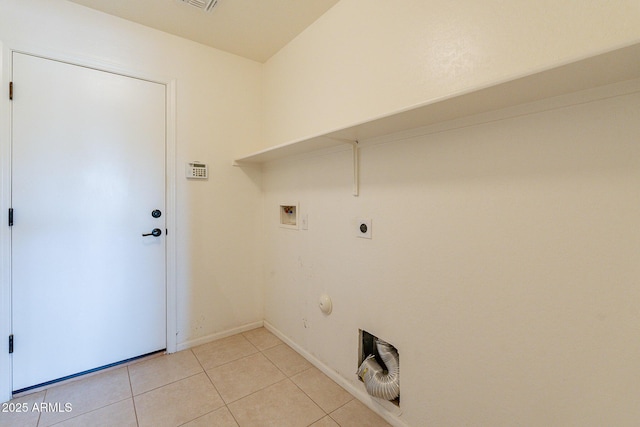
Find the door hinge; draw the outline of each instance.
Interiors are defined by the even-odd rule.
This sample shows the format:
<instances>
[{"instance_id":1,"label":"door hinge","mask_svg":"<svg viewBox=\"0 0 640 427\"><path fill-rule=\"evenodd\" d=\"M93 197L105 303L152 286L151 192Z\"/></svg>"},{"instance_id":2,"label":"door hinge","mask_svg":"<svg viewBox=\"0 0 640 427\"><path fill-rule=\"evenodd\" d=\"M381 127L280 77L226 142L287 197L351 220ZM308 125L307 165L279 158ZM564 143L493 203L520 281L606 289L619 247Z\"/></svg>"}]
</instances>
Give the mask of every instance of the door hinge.
<instances>
[{"instance_id":1,"label":"door hinge","mask_svg":"<svg viewBox=\"0 0 640 427\"><path fill-rule=\"evenodd\" d=\"M12 100L13 100L13 82L9 82L9 99Z\"/></svg>"},{"instance_id":2,"label":"door hinge","mask_svg":"<svg viewBox=\"0 0 640 427\"><path fill-rule=\"evenodd\" d=\"M9 208L8 213L8 226L13 226L13 208Z\"/></svg>"},{"instance_id":3,"label":"door hinge","mask_svg":"<svg viewBox=\"0 0 640 427\"><path fill-rule=\"evenodd\" d=\"M12 333L10 336L9 334L9 354L12 354L14 351L14 337Z\"/></svg>"}]
</instances>

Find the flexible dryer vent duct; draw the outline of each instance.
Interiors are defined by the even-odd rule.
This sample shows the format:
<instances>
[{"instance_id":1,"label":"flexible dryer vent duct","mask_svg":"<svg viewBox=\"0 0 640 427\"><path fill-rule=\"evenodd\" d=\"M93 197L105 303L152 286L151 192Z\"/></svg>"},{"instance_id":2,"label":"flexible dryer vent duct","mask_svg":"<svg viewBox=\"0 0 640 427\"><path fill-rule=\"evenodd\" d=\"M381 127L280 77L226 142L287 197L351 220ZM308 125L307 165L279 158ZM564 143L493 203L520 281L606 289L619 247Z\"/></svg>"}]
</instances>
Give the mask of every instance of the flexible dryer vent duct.
<instances>
[{"instance_id":1,"label":"flexible dryer vent duct","mask_svg":"<svg viewBox=\"0 0 640 427\"><path fill-rule=\"evenodd\" d=\"M388 371L386 374L382 368L375 359L375 355L369 355L362 363L358 371L358 375L364 382L367 391L370 395L388 400L393 400L399 396L399 357L397 352L394 347L384 341L378 340L376 344L378 352Z\"/></svg>"}]
</instances>

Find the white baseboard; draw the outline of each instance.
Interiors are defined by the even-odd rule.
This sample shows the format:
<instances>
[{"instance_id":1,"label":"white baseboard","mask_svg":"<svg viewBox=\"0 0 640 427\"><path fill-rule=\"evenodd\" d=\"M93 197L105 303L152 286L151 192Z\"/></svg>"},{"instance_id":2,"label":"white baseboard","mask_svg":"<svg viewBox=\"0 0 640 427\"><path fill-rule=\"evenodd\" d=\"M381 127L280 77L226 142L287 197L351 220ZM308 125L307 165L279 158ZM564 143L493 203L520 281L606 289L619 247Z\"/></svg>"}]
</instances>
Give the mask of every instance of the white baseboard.
<instances>
[{"instance_id":1,"label":"white baseboard","mask_svg":"<svg viewBox=\"0 0 640 427\"><path fill-rule=\"evenodd\" d=\"M264 321L258 321L228 330L209 335L192 340L190 340L177 344L177 351L181 351L217 340L223 338L241 333L250 330L258 328L263 326Z\"/></svg>"},{"instance_id":2,"label":"white baseboard","mask_svg":"<svg viewBox=\"0 0 640 427\"><path fill-rule=\"evenodd\" d=\"M359 387L346 379L335 371L302 348L268 322L264 321L264 327L275 335L312 364L330 378L346 390L361 402L392 425L396 427L410 427L398 417L402 414L402 410L391 403L371 396L367 393L363 384Z\"/></svg>"}]
</instances>

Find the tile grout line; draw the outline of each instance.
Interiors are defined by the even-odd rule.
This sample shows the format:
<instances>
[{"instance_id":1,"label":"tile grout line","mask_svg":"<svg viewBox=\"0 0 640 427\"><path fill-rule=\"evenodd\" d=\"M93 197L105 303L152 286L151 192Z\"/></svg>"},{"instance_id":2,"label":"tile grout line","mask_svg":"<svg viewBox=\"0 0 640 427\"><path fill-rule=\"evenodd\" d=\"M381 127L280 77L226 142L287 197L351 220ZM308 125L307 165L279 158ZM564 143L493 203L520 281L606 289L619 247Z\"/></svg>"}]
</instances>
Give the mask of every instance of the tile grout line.
<instances>
[{"instance_id":1,"label":"tile grout line","mask_svg":"<svg viewBox=\"0 0 640 427\"><path fill-rule=\"evenodd\" d=\"M336 413L335 412L349 404L355 400L357 400L354 396L351 400L345 403L334 410L331 413L327 414L334 422L340 426L340 423L330 415L334 413Z\"/></svg>"},{"instance_id":2,"label":"tile grout line","mask_svg":"<svg viewBox=\"0 0 640 427\"><path fill-rule=\"evenodd\" d=\"M209 370L217 369L238 361L260 354L263 357L270 363L283 375L283 379L274 383L261 388L252 392L247 395L230 402L227 402L223 399L224 406L231 415L236 423L240 425L234 414L229 407L229 405L262 391L269 387L270 387L288 380L292 383L299 389L299 388L291 379L291 377L312 368L308 368L289 376L268 357L264 352L280 345L285 345L287 344L278 339L279 342L266 348L262 349L252 342L244 333L240 333L243 339L251 345L255 351L255 352L210 368ZM193 350L189 349L195 357L197 361L218 394L222 397L218 389L200 360ZM328 415L313 399L301 390L323 413L324 415L313 422L316 422ZM209 412L210 413L216 410Z\"/></svg>"},{"instance_id":3,"label":"tile grout line","mask_svg":"<svg viewBox=\"0 0 640 427\"><path fill-rule=\"evenodd\" d=\"M307 393L291 378L295 376L301 374L310 370L314 368L313 365L301 371L296 373L289 376L272 361L264 352L279 345L284 345L289 348L291 348L284 342L280 340L280 343L265 349L259 350L262 355L274 365L291 383L314 403L324 414L324 415L317 420L313 421L308 427L324 418L324 417L329 416L336 424L340 425L332 416L331 418L331 413L341 408L351 402L355 397L351 395L352 399L340 406L330 413L326 411ZM251 393L245 397L249 396L265 389L266 388L274 385L284 381L282 380L255 392ZM243 398L236 400L237 402Z\"/></svg>"},{"instance_id":4,"label":"tile grout line","mask_svg":"<svg viewBox=\"0 0 640 427\"><path fill-rule=\"evenodd\" d=\"M263 357L276 367L276 369L282 373L286 379L290 379L290 377L279 367L265 354L264 355L264 351L260 351ZM274 347L269 347L272 348ZM267 350L269 349L264 349Z\"/></svg>"},{"instance_id":5,"label":"tile grout line","mask_svg":"<svg viewBox=\"0 0 640 427\"><path fill-rule=\"evenodd\" d=\"M201 371L170 382L153 388L140 393L135 396L132 389L132 397L134 404L134 411L135 409L135 397L144 395L148 393L178 382L194 377L201 374L205 375L222 401L224 406L221 406L193 419L186 421L182 425L183 425L205 416L222 408L227 406L219 391L207 373L200 360L192 349L185 349L180 352L190 352L200 367ZM139 427L139 422L137 419L137 410L136 412L136 419ZM131 380L130 385L131 387Z\"/></svg>"},{"instance_id":6,"label":"tile grout line","mask_svg":"<svg viewBox=\"0 0 640 427\"><path fill-rule=\"evenodd\" d=\"M48 388L43 391L45 392L44 394L41 403L47 402L46 401L47 394L49 390ZM36 425L37 427L40 425L41 415L42 417L42 412L40 412L38 416L38 420L37 420Z\"/></svg>"},{"instance_id":7,"label":"tile grout line","mask_svg":"<svg viewBox=\"0 0 640 427\"><path fill-rule=\"evenodd\" d=\"M134 411L135 421L136 419L136 425L139 427L140 423L139 422L134 396L132 387L131 376L129 368L129 366L127 366L127 371L131 395L131 399Z\"/></svg>"},{"instance_id":8,"label":"tile grout line","mask_svg":"<svg viewBox=\"0 0 640 427\"><path fill-rule=\"evenodd\" d=\"M257 390L253 391L250 393L244 396L226 404L226 406L233 404L248 397L256 394L263 391L268 388L276 385L288 380L290 381L290 379L289 378L285 378L281 380Z\"/></svg>"},{"instance_id":9,"label":"tile grout line","mask_svg":"<svg viewBox=\"0 0 640 427\"><path fill-rule=\"evenodd\" d=\"M215 385L213 381L208 374L206 369L202 366L202 364L198 358L195 354L190 348L189 350L193 355L200 366L203 372L214 388L215 391L217 392L226 407L226 403L222 397L218 389Z\"/></svg>"},{"instance_id":10,"label":"tile grout line","mask_svg":"<svg viewBox=\"0 0 640 427\"><path fill-rule=\"evenodd\" d=\"M325 414L321 419L327 416L337 424L340 426L339 422L332 417L331 414L352 402L355 398L350 392L351 399L343 404L339 406L330 412L325 411L313 398L294 381L292 379L293 384L299 389L313 401ZM293 376L301 374L315 368L312 366L296 374L292 375ZM313 423L308 426L308 427L312 425ZM314 423L318 421L317 419Z\"/></svg>"},{"instance_id":11,"label":"tile grout line","mask_svg":"<svg viewBox=\"0 0 640 427\"><path fill-rule=\"evenodd\" d=\"M311 395L301 388L292 378L314 369L313 365L306 367L301 370L288 375L285 371L290 364L282 364L283 368L277 365L266 353L275 348L282 345L288 348L292 348L287 343L279 340L279 342L266 348L261 349L242 333L241 334L244 340L249 343L255 352L213 367L209 370L220 368L233 363L259 354L282 374L284 378L280 380L252 392L242 397L227 403L224 399L222 399L223 405L180 425L184 425L206 416L223 408L231 415L235 423L240 427L240 424L236 416L231 410L229 406L243 399L261 392L268 388L284 382L288 380L294 385L297 390L302 392L323 414L320 418L311 422L308 426L312 425L327 417L339 426L341 425L337 420L333 418L332 414L348 405L357 399L350 392L351 399L329 412L327 411L316 402ZM135 398L169 385L191 378L202 373L204 373L216 392L221 399L223 397L217 387L193 349L189 348L190 355L194 357L201 371L185 377L142 392L134 396L131 374L129 367L135 365L136 363L124 366L127 370L127 377L129 382L130 396L124 399L104 405L100 407L65 420L60 421L52 426L89 414L126 400L131 399L133 406L136 425L139 427L140 423L137 412ZM51 387L42 390L44 391L41 402L46 404ZM42 416L42 412L37 415L36 427L44 427Z\"/></svg>"},{"instance_id":12,"label":"tile grout line","mask_svg":"<svg viewBox=\"0 0 640 427\"><path fill-rule=\"evenodd\" d=\"M240 424L238 420L231 410L229 409L227 405L225 405L225 407L234 420L238 427Z\"/></svg>"},{"instance_id":13,"label":"tile grout line","mask_svg":"<svg viewBox=\"0 0 640 427\"><path fill-rule=\"evenodd\" d=\"M263 356L271 363L285 376L285 380L283 380L271 385L271 386L277 384L286 380L288 380L299 390L313 402L324 414L318 419L310 423L307 427L308 427L324 418L324 417L329 415L316 401L303 390L300 388L296 382L292 380L292 377L312 369L312 366L305 369L290 376L286 374L283 370L264 353L265 351L276 347L280 345L285 345L287 344L281 341L281 344L277 344L275 345L260 351Z\"/></svg>"},{"instance_id":14,"label":"tile grout line","mask_svg":"<svg viewBox=\"0 0 640 427\"><path fill-rule=\"evenodd\" d=\"M52 424L48 427L54 427L61 424L80 417L86 415L93 413L97 411L108 407L125 401L129 399L130 398L124 398L126 399L119 400L105 405L94 409L90 411L79 414L59 421L54 424ZM135 410L135 404L134 406L134 412ZM136 419L136 424L137 422L137 417Z\"/></svg>"},{"instance_id":15,"label":"tile grout line","mask_svg":"<svg viewBox=\"0 0 640 427\"><path fill-rule=\"evenodd\" d=\"M202 370L202 372L198 372L173 381L167 383L136 394L135 395L132 389L131 380L130 381L131 390L132 394L132 398L143 395L171 384L174 384L183 380L193 377L202 373L206 374L206 370L203 367L199 359L191 349L186 349L179 352L185 352L189 351L194 357ZM169 354L167 353L159 357L164 357L169 356ZM128 370L128 365L127 368ZM130 375L129 378L130 380Z\"/></svg>"},{"instance_id":16,"label":"tile grout line","mask_svg":"<svg viewBox=\"0 0 640 427\"><path fill-rule=\"evenodd\" d=\"M245 355L233 360L225 362L225 363L211 367L209 370L218 368L227 365L236 361L244 358L249 357L258 353L261 353L261 350L259 349L241 333L240 335L255 349L255 352L250 354ZM208 369L205 369L197 355L192 350L194 349L187 349L182 351L188 350L193 352L192 353L200 365L204 372ZM203 346L216 342L217 341L213 341L206 344L200 345Z\"/></svg>"},{"instance_id":17,"label":"tile grout line","mask_svg":"<svg viewBox=\"0 0 640 427\"><path fill-rule=\"evenodd\" d=\"M328 414L329 418L334 422L340 427L341 427L341 424L335 419L330 415L332 414Z\"/></svg>"},{"instance_id":18,"label":"tile grout line","mask_svg":"<svg viewBox=\"0 0 640 427\"><path fill-rule=\"evenodd\" d=\"M347 402L341 405L337 408L330 412L325 411L313 398L294 381L292 379L293 377L301 374L310 370L314 369L314 366L312 365L305 369L289 376L281 369L263 352L269 349L266 349L261 351L266 358L284 374L287 379L291 380L292 383L306 396L324 413L324 416L319 419L321 419L328 415L334 422L339 425L337 421L331 417L331 414L349 403L356 398L350 393L351 399ZM282 342L283 343L268 348L270 349L280 345L284 345L290 348L286 343ZM320 420L315 420L311 425Z\"/></svg>"},{"instance_id":19,"label":"tile grout line","mask_svg":"<svg viewBox=\"0 0 640 427\"><path fill-rule=\"evenodd\" d=\"M137 394L138 395L132 395L132 398L138 397L159 389L169 385L174 384L176 383L201 374L204 373L206 374L206 372L197 372L199 373L192 374L180 379L169 382L160 386L155 387L153 388Z\"/></svg>"},{"instance_id":20,"label":"tile grout line","mask_svg":"<svg viewBox=\"0 0 640 427\"><path fill-rule=\"evenodd\" d=\"M220 392L207 372L207 371L204 367L196 355L191 348L189 351L194 355L192 356L196 358L196 360L200 366L200 367L209 380L209 381L218 395L224 404L224 406L222 406L219 408L212 410L214 411L208 412L206 413L208 414L204 414L203 417L206 415L216 411L223 407L227 410L237 425L239 426L240 424L231 410L225 401L220 393ZM187 421L190 422L195 420L190 420L192 421ZM221 365L219 366L223 366L225 365ZM249 341L248 339L247 341ZM250 342L249 344L251 344ZM229 363L231 363L230 361ZM195 419L197 419L196 417Z\"/></svg>"},{"instance_id":21,"label":"tile grout line","mask_svg":"<svg viewBox=\"0 0 640 427\"><path fill-rule=\"evenodd\" d=\"M203 367L199 360L198 361L204 372L208 371L206 370L211 370L220 368L230 364L246 358L254 356L257 354L261 353L259 350L254 353L253 353L238 357L239 358L224 363L219 365L214 366L210 368L206 369Z\"/></svg>"},{"instance_id":22,"label":"tile grout line","mask_svg":"<svg viewBox=\"0 0 640 427\"><path fill-rule=\"evenodd\" d=\"M310 426L315 423L327 416L331 415L323 409L319 404L294 381L293 381L290 376L289 378L294 385L306 396L324 413L324 415L310 424L308 425ZM310 370L314 367L313 366L293 375L291 377L301 374Z\"/></svg>"},{"instance_id":23,"label":"tile grout line","mask_svg":"<svg viewBox=\"0 0 640 427\"><path fill-rule=\"evenodd\" d=\"M238 421L233 414L228 405L243 399L290 378L287 374L282 371L264 352L279 345L287 345L283 341L270 347L269 347L262 350L256 346L253 342L244 335L244 333L239 333L257 352L246 355L211 368L209 370L217 369L235 362L252 357L258 354L262 355L270 363L284 376L284 379L275 383L266 386L230 402L223 401L228 410L238 425L239 425ZM215 384L202 365L196 354L194 352L194 355L210 381L222 399L222 396L215 385Z\"/></svg>"},{"instance_id":24,"label":"tile grout line","mask_svg":"<svg viewBox=\"0 0 640 427\"><path fill-rule=\"evenodd\" d=\"M214 388L214 389L218 394L223 403L223 407L227 410L234 420L238 426L240 425L234 415L228 407L227 403L222 397L220 392L211 378L208 374L206 369L202 365L202 364L196 354L190 348L189 350L193 355L200 366L204 373L207 377ZM222 407L215 409L206 414L202 415L203 417L222 408ZM190 422L196 419L189 421Z\"/></svg>"}]
</instances>

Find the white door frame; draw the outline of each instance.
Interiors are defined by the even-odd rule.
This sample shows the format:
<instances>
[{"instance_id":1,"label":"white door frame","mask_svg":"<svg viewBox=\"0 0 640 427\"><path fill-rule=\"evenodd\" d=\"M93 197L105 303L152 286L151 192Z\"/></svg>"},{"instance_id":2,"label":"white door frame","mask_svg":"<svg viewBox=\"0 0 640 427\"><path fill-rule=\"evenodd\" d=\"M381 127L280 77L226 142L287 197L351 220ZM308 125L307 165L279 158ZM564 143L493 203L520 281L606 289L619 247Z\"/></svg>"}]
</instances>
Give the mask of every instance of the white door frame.
<instances>
[{"instance_id":1,"label":"white door frame","mask_svg":"<svg viewBox=\"0 0 640 427\"><path fill-rule=\"evenodd\" d=\"M0 204L1 208L0 217L0 403L9 400L12 395L12 359L8 352L8 338L12 331L11 282L11 231L8 225L8 209L11 205L11 139L12 131L11 102L9 98L9 83L12 77L12 53L17 52L135 78L165 85L166 104L166 225L168 232L166 236L166 336L167 353L177 352L177 340L176 227L176 91L177 79L169 77L142 73L116 65L78 56L30 46L24 47L2 45L0 41ZM16 87L16 97L19 92Z\"/></svg>"}]
</instances>

